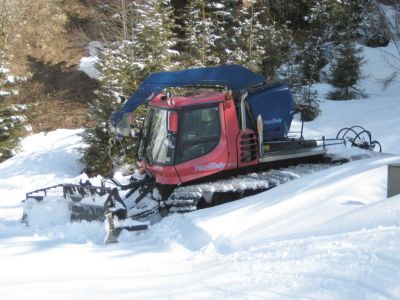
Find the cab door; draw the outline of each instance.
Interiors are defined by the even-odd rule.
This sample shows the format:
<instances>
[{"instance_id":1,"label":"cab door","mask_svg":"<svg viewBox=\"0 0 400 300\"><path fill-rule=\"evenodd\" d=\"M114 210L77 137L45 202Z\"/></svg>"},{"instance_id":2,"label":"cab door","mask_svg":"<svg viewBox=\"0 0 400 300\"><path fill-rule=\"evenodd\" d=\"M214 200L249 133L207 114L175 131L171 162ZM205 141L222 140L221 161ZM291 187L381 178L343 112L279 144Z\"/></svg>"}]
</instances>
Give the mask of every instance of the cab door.
<instances>
[{"instance_id":1,"label":"cab door","mask_svg":"<svg viewBox=\"0 0 400 300\"><path fill-rule=\"evenodd\" d=\"M183 183L201 178L223 171L226 167L228 157L227 152L227 143L224 123L223 104L220 102L217 103L190 107L183 109L179 113L179 131L176 155L176 169L180 178Z\"/></svg>"}]
</instances>

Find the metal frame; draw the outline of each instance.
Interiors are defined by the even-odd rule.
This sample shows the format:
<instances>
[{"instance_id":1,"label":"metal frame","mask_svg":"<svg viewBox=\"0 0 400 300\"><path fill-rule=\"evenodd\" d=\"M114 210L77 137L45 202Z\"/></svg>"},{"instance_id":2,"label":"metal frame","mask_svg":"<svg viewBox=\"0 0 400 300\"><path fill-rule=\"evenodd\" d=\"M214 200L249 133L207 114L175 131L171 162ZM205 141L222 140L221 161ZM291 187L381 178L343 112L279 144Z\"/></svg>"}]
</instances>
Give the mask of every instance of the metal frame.
<instances>
[{"instance_id":1,"label":"metal frame","mask_svg":"<svg viewBox=\"0 0 400 300\"><path fill-rule=\"evenodd\" d=\"M379 152L382 152L382 148L381 144L377 141L376 140L372 140L372 136L370 131L367 130L361 126L357 125L354 126L342 128L338 133L336 137L337 139L341 138L342 139L346 139L350 141L352 147L354 146L359 148L373 151L377 145L379 148ZM352 133L354 137L348 135ZM366 140L364 139L365 135L368 139Z\"/></svg>"}]
</instances>

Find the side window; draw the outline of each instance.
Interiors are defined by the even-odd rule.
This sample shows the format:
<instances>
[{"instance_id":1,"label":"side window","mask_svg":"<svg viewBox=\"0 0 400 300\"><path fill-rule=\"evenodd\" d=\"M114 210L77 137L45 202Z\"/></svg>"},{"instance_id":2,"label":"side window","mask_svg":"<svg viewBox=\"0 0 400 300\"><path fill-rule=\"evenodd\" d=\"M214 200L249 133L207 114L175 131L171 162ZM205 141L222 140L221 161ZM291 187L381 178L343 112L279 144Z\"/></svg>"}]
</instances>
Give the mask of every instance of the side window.
<instances>
[{"instance_id":1,"label":"side window","mask_svg":"<svg viewBox=\"0 0 400 300\"><path fill-rule=\"evenodd\" d=\"M207 154L218 145L220 138L220 123L219 108L217 105L216 107L206 108L184 111L182 116L182 120L180 123L181 133L179 147L178 161L183 162Z\"/></svg>"}]
</instances>

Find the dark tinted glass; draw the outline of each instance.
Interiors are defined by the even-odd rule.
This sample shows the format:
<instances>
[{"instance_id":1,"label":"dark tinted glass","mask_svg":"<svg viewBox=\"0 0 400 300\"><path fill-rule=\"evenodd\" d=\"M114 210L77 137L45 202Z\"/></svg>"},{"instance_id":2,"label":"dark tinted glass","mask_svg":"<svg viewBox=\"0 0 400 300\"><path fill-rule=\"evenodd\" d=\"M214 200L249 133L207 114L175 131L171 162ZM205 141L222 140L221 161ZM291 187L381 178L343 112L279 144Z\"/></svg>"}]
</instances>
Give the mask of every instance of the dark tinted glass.
<instances>
[{"instance_id":1,"label":"dark tinted glass","mask_svg":"<svg viewBox=\"0 0 400 300\"><path fill-rule=\"evenodd\" d=\"M184 111L179 125L180 139L178 161L183 162L207 154L218 145L220 137L220 124L219 109L217 105L216 107L206 108Z\"/></svg>"}]
</instances>

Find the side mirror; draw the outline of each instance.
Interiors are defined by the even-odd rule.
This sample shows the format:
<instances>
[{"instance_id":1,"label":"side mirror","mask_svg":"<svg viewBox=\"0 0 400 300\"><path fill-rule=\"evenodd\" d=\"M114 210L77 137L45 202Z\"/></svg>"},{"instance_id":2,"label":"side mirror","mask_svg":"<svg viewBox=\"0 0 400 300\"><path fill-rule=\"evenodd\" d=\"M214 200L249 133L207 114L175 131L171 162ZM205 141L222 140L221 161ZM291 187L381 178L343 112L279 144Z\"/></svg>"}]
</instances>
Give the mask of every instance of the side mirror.
<instances>
[{"instance_id":1,"label":"side mirror","mask_svg":"<svg viewBox=\"0 0 400 300\"><path fill-rule=\"evenodd\" d=\"M137 130L133 129L132 128L130 134L132 138L135 138L140 140L141 138L141 132Z\"/></svg>"},{"instance_id":2,"label":"side mirror","mask_svg":"<svg viewBox=\"0 0 400 300\"><path fill-rule=\"evenodd\" d=\"M112 121L110 126L112 128L111 129L115 134L126 137L130 135L130 114L128 113L124 113L118 120L114 126Z\"/></svg>"}]
</instances>

